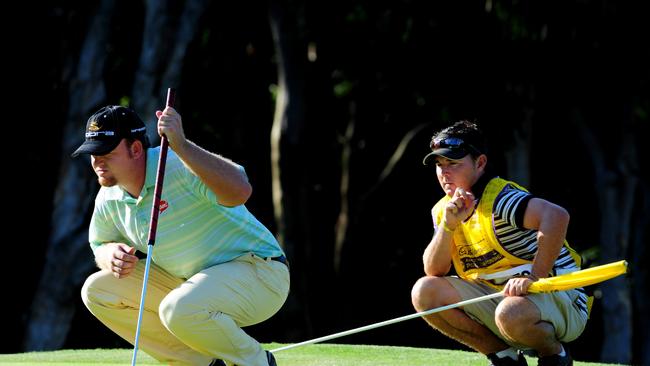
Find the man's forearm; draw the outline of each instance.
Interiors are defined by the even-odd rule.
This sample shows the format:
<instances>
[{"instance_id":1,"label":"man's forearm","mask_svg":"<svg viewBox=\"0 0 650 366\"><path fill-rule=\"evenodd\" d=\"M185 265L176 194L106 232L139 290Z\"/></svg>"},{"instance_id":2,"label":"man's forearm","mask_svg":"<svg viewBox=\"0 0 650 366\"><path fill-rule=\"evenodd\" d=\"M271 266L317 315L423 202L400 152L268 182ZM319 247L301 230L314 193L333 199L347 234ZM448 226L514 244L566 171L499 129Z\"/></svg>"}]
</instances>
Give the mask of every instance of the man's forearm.
<instances>
[{"instance_id":1,"label":"man's forearm","mask_svg":"<svg viewBox=\"0 0 650 366\"><path fill-rule=\"evenodd\" d=\"M451 250L453 245L452 238L453 233L444 230L441 227L434 235L431 241L425 250L423 258L424 264L424 270L427 275L432 276L443 276L447 274L451 267Z\"/></svg>"},{"instance_id":2,"label":"man's forearm","mask_svg":"<svg viewBox=\"0 0 650 366\"><path fill-rule=\"evenodd\" d=\"M552 270L555 262L559 255L564 242L568 224L568 214L564 215L560 213L553 214L549 214L542 222L539 228L537 236L538 244L538 249L533 262L532 274L539 278L547 277Z\"/></svg>"}]
</instances>

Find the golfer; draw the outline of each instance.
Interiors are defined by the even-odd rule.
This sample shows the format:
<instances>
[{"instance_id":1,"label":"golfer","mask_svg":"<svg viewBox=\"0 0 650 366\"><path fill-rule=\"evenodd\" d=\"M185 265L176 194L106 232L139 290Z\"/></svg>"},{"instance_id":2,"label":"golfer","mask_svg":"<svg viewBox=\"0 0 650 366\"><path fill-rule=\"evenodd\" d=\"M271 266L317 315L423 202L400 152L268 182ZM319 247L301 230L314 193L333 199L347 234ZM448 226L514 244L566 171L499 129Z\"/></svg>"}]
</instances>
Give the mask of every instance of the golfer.
<instances>
[{"instance_id":1,"label":"golfer","mask_svg":"<svg viewBox=\"0 0 650 366\"><path fill-rule=\"evenodd\" d=\"M169 107L156 112L158 133L167 137L171 149L167 157L164 186L159 208L156 246L149 275L140 334L140 348L159 361L172 365L225 365L258 366L277 365L272 354L263 350L260 344L240 328L267 320L278 311L286 300L289 289L289 273L287 261L275 237L243 206L251 194L251 186L242 167L225 158L202 149L184 136L181 117L175 109ZM89 276L82 289L83 301L93 315L125 340L134 343L145 263L136 255L136 251L147 253L147 240L160 148L150 148L144 124L133 110L119 106L107 106L94 113L87 121L84 143L71 155L88 154L101 187L96 199L89 230L89 241L100 271Z\"/></svg>"},{"instance_id":2,"label":"golfer","mask_svg":"<svg viewBox=\"0 0 650 366\"><path fill-rule=\"evenodd\" d=\"M487 356L491 365L527 365L521 351L538 355L540 366L560 366L572 365L572 358L563 343L576 339L584 329L588 316L587 296L582 289L551 293L527 294L528 287L539 278L568 273L579 269L580 259L565 240L569 218L567 211L561 207L531 194L515 183L497 177L489 173L484 137L475 123L460 121L435 134L430 145L432 151L424 159L424 164L435 164L437 177L445 195L431 210L435 232L423 255L425 277L419 279L412 289L412 303L419 312L504 290L505 297L429 315L424 318L434 328L448 336ZM450 276L452 263L457 276Z\"/></svg>"}]
</instances>

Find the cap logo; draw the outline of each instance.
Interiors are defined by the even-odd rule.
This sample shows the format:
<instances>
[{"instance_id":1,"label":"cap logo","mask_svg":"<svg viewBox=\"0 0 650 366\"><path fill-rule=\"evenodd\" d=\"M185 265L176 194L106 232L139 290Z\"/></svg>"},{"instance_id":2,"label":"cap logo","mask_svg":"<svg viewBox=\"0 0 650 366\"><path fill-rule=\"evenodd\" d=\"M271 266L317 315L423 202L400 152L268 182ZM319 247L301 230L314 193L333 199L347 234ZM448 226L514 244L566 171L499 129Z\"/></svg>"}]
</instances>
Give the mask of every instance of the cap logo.
<instances>
[{"instance_id":1,"label":"cap logo","mask_svg":"<svg viewBox=\"0 0 650 366\"><path fill-rule=\"evenodd\" d=\"M114 136L116 132L112 131L97 131L91 132L93 131L89 132L86 132L85 135L86 138L102 136Z\"/></svg>"},{"instance_id":2,"label":"cap logo","mask_svg":"<svg viewBox=\"0 0 650 366\"><path fill-rule=\"evenodd\" d=\"M99 121L93 120L90 124L88 128L88 131L98 131L101 127L98 122Z\"/></svg>"},{"instance_id":3,"label":"cap logo","mask_svg":"<svg viewBox=\"0 0 650 366\"><path fill-rule=\"evenodd\" d=\"M159 213L161 213L165 211L169 206L168 202L164 200L161 200L159 204Z\"/></svg>"}]
</instances>

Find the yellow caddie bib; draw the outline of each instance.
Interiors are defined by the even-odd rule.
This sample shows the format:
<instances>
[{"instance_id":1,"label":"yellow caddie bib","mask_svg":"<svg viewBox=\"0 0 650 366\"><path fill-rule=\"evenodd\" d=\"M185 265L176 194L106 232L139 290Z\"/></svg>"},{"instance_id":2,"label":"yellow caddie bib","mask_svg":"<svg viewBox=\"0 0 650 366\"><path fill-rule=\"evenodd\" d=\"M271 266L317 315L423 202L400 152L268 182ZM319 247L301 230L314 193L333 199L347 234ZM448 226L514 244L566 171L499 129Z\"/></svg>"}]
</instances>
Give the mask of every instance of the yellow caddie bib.
<instances>
[{"instance_id":1,"label":"yellow caddie bib","mask_svg":"<svg viewBox=\"0 0 650 366\"><path fill-rule=\"evenodd\" d=\"M460 277L466 279L482 279L479 277L505 271L525 264L529 264L533 262L515 256L507 252L498 242L493 224L493 206L498 195L508 184L524 191L528 190L512 182L497 177L490 180L486 186L475 211L468 220L460 224L459 230L455 231L453 238L456 250L452 252L452 259L455 270ZM445 206L449 200L449 196L445 196L434 205L433 213L437 226L441 222ZM564 241L565 245L579 267L582 261L578 254ZM490 281L483 281L487 284L498 289L503 287Z\"/></svg>"}]
</instances>

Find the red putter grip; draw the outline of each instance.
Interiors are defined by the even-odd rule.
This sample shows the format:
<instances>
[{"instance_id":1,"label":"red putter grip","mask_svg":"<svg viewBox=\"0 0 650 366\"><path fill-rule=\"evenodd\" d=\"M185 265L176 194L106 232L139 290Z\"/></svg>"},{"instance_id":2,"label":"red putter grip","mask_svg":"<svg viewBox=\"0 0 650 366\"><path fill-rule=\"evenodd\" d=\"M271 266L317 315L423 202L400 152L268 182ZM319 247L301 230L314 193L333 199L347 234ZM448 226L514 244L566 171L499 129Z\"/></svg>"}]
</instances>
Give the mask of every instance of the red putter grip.
<instances>
[{"instance_id":1,"label":"red putter grip","mask_svg":"<svg viewBox=\"0 0 650 366\"><path fill-rule=\"evenodd\" d=\"M166 106L174 107L175 101L175 96L176 92L175 88L168 88L168 92L167 97Z\"/></svg>"},{"instance_id":2,"label":"red putter grip","mask_svg":"<svg viewBox=\"0 0 650 366\"><path fill-rule=\"evenodd\" d=\"M176 92L175 88L168 88L168 90L166 102L166 106L173 107L174 107L175 102L175 98ZM166 156L168 145L168 141L165 135L163 134L161 138L161 154L164 153L164 158L166 158Z\"/></svg>"},{"instance_id":3,"label":"red putter grip","mask_svg":"<svg viewBox=\"0 0 650 366\"><path fill-rule=\"evenodd\" d=\"M168 141L164 134L161 138L160 154L158 164L157 173L154 191L154 197L151 214L151 218L148 239L148 245L154 246L155 242L158 221L158 217L160 210L160 206L164 176L166 161L168 146ZM168 88L166 106L174 107L175 97L175 88Z\"/></svg>"}]
</instances>

